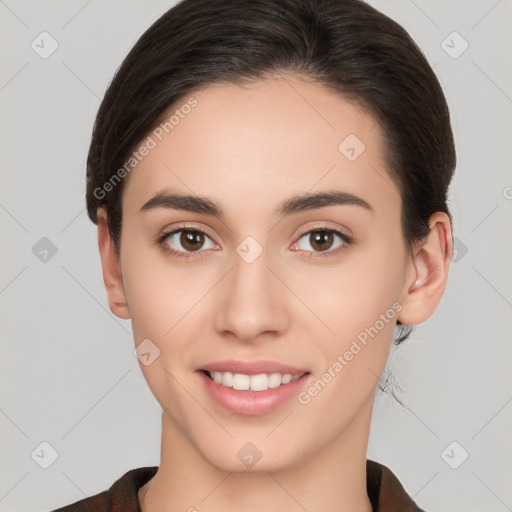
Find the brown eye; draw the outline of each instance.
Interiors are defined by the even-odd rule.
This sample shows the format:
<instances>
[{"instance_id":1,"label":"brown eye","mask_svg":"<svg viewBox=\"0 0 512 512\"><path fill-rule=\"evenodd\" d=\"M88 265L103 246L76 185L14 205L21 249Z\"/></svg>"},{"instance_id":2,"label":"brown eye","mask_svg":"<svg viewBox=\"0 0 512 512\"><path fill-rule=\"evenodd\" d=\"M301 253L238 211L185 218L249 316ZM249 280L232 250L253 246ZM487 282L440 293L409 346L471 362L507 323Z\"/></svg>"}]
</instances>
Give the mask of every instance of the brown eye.
<instances>
[{"instance_id":1,"label":"brown eye","mask_svg":"<svg viewBox=\"0 0 512 512\"><path fill-rule=\"evenodd\" d=\"M346 235L339 231L334 229L315 229L307 232L302 235L296 245L301 250L316 253L328 252L331 253L336 252L337 248L350 244L350 238ZM305 244L300 241L305 240Z\"/></svg>"},{"instance_id":2,"label":"brown eye","mask_svg":"<svg viewBox=\"0 0 512 512\"><path fill-rule=\"evenodd\" d=\"M325 231L316 231L310 233L310 244L315 250L322 251L328 250L332 246L334 239L334 237L332 233Z\"/></svg>"},{"instance_id":3,"label":"brown eye","mask_svg":"<svg viewBox=\"0 0 512 512\"><path fill-rule=\"evenodd\" d=\"M179 257L182 256L188 257L193 253L202 252L201 249L216 249L218 247L205 232L199 229L190 229L180 228L162 235L156 242L163 247L165 251Z\"/></svg>"},{"instance_id":4,"label":"brown eye","mask_svg":"<svg viewBox=\"0 0 512 512\"><path fill-rule=\"evenodd\" d=\"M185 250L192 251L196 251L201 248L204 243L205 237L203 233L196 231L188 231L182 230L179 240L182 246Z\"/></svg>"}]
</instances>

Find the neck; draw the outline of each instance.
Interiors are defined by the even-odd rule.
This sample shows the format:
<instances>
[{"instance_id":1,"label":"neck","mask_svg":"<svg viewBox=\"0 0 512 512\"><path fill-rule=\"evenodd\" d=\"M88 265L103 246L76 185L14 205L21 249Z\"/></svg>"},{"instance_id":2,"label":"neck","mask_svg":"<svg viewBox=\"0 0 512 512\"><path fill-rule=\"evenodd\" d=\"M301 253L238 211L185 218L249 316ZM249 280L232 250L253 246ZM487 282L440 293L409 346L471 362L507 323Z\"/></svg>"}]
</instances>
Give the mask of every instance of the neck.
<instances>
[{"instance_id":1,"label":"neck","mask_svg":"<svg viewBox=\"0 0 512 512\"><path fill-rule=\"evenodd\" d=\"M246 512L277 511L312 512L329 510L339 512L371 512L372 508L366 489L366 455L373 401L371 399L360 411L358 415L339 436L305 460L281 471L252 473L248 474L223 471L201 456L189 441L166 414L162 414L162 439L161 462L153 479L139 490L139 499L142 512L161 512L171 510L221 512L237 512L242 509Z\"/></svg>"}]
</instances>

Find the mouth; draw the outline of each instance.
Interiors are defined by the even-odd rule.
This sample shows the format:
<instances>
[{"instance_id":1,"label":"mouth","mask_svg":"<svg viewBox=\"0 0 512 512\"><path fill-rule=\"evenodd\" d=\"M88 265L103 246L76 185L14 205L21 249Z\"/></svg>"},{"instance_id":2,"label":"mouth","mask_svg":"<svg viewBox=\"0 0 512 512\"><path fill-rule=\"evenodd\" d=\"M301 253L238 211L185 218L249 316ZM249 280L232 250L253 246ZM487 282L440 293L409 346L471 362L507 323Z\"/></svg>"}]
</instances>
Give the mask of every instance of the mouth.
<instances>
[{"instance_id":1,"label":"mouth","mask_svg":"<svg viewBox=\"0 0 512 512\"><path fill-rule=\"evenodd\" d=\"M262 373L250 375L241 373L201 370L207 377L219 385L241 391L249 391L260 392L286 385L297 380L304 374L276 373Z\"/></svg>"},{"instance_id":2,"label":"mouth","mask_svg":"<svg viewBox=\"0 0 512 512\"><path fill-rule=\"evenodd\" d=\"M249 362L233 361L225 361L207 365L197 370L207 393L212 400L224 409L237 414L248 415L259 415L269 413L286 403L304 387L311 377L311 371L270 361Z\"/></svg>"}]
</instances>

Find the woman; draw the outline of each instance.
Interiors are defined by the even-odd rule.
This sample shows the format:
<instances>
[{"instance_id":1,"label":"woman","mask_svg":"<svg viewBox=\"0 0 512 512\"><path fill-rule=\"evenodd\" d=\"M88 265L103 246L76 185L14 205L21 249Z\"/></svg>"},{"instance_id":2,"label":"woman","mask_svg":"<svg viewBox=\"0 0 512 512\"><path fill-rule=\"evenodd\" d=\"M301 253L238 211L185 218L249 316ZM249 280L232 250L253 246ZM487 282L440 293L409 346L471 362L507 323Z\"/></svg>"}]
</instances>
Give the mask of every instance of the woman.
<instances>
[{"instance_id":1,"label":"woman","mask_svg":"<svg viewBox=\"0 0 512 512\"><path fill-rule=\"evenodd\" d=\"M137 354L146 382L163 409L161 466L134 469L117 480L109 490L58 510L62 511L111 510L154 512L166 510L420 511L390 469L366 458L374 396L393 341L403 343L412 327L432 316L445 290L453 247L447 191L455 166L455 153L448 109L440 86L426 59L402 27L360 0L184 0L157 20L136 43L110 85L98 113L88 159L87 202L89 217L96 223L105 285L111 310L120 318L131 319Z\"/></svg>"}]
</instances>

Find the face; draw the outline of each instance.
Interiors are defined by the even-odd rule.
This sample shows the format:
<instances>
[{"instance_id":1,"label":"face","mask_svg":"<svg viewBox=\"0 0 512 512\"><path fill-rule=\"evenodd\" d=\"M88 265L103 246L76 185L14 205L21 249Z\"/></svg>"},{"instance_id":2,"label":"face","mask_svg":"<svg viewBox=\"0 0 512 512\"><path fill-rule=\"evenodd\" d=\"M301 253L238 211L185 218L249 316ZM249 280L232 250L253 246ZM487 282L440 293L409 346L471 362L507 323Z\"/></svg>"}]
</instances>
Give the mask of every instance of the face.
<instances>
[{"instance_id":1,"label":"face","mask_svg":"<svg viewBox=\"0 0 512 512\"><path fill-rule=\"evenodd\" d=\"M123 288L137 346L145 340L150 364L140 364L148 384L163 410L166 429L196 454L217 467L231 471L249 470L248 457L261 457L253 470L270 471L286 468L367 433L375 390L386 362L402 301L410 285L411 267L400 225L401 199L385 167L385 141L374 119L355 105L317 84L290 77L284 79L276 77L250 86L214 85L191 95L172 108L180 110L179 122L151 134L154 145L127 178L122 199L123 219L120 260Z\"/></svg>"}]
</instances>

